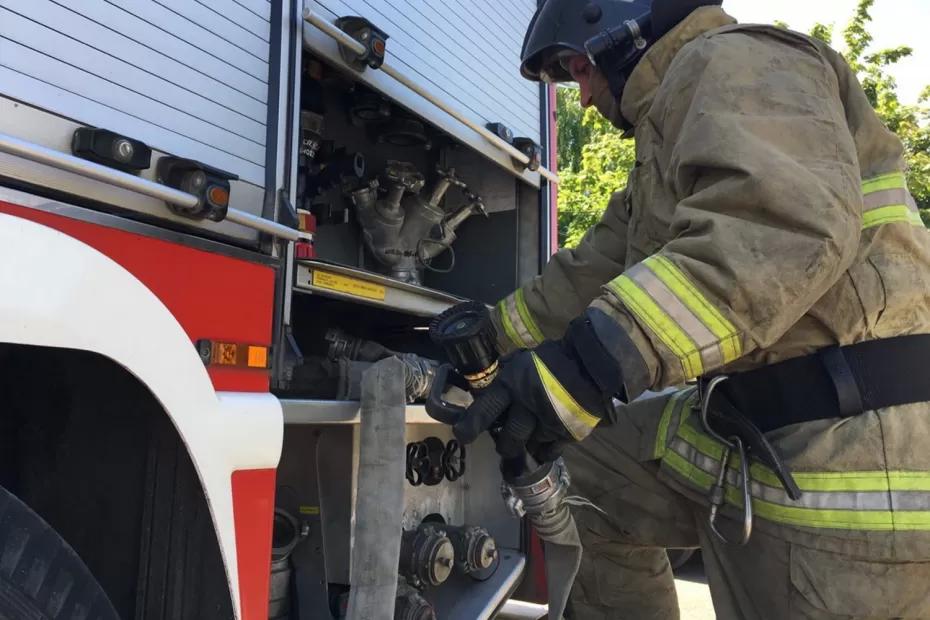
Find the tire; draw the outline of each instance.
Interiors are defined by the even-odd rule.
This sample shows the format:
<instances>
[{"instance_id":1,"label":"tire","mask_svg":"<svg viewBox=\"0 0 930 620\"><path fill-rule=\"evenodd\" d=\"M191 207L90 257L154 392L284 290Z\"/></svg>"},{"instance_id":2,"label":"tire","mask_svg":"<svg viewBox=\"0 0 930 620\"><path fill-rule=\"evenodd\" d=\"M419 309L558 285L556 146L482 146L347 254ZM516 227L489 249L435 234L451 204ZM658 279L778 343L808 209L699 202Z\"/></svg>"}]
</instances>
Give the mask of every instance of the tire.
<instances>
[{"instance_id":1,"label":"tire","mask_svg":"<svg viewBox=\"0 0 930 620\"><path fill-rule=\"evenodd\" d=\"M74 550L41 518L7 490L0 487L0 620L120 620L107 596Z\"/></svg>"}]
</instances>

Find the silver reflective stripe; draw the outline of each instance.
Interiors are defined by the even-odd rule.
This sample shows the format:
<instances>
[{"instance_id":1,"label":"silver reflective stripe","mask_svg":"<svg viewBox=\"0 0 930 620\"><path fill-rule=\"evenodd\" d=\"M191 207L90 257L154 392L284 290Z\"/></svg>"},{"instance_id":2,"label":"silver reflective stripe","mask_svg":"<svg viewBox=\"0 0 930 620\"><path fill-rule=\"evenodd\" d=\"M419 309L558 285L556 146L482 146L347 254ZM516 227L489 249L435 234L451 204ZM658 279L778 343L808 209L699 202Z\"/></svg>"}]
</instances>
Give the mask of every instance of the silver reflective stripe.
<instances>
[{"instance_id":1,"label":"silver reflective stripe","mask_svg":"<svg viewBox=\"0 0 930 620\"><path fill-rule=\"evenodd\" d=\"M521 340L524 346L531 348L539 344L532 336L522 320L517 309L516 298L514 294L504 300L504 310L507 314L510 323L517 335Z\"/></svg>"},{"instance_id":2,"label":"silver reflective stripe","mask_svg":"<svg viewBox=\"0 0 930 620\"><path fill-rule=\"evenodd\" d=\"M888 206L901 205L908 204L908 201L914 203L907 189L899 188L894 189L889 189L873 192L864 196L864 210L869 211Z\"/></svg>"},{"instance_id":3,"label":"silver reflective stripe","mask_svg":"<svg viewBox=\"0 0 930 620\"><path fill-rule=\"evenodd\" d=\"M627 275L641 286L641 287L669 316L686 334L694 344L696 351L700 354L704 369L713 369L724 365L724 360L719 344L719 340L711 331L681 300L666 284L656 276L654 272L643 264L639 263L628 270Z\"/></svg>"},{"instance_id":4,"label":"silver reflective stripe","mask_svg":"<svg viewBox=\"0 0 930 620\"><path fill-rule=\"evenodd\" d=\"M585 438L592 432L593 428L585 424L572 412L553 394L546 388L546 393L550 403L560 420L575 440L579 441Z\"/></svg>"},{"instance_id":5,"label":"silver reflective stripe","mask_svg":"<svg viewBox=\"0 0 930 620\"><path fill-rule=\"evenodd\" d=\"M889 511L923 511L930 510L930 493L917 491L836 491L828 492L804 491L800 500L796 501L790 499L782 488L774 487L752 480L750 484L751 495L755 498L773 504L790 507L824 510ZM719 461L704 454L677 436L671 443L671 447L677 454L715 479L719 470ZM726 477L727 484L735 488L741 487L741 475L736 469L728 469Z\"/></svg>"},{"instance_id":6,"label":"silver reflective stripe","mask_svg":"<svg viewBox=\"0 0 930 620\"><path fill-rule=\"evenodd\" d=\"M565 427L576 440L581 440L589 435L595 426L599 423L600 419L585 410L561 384L557 378L534 352L533 359L539 377L551 406Z\"/></svg>"}]
</instances>

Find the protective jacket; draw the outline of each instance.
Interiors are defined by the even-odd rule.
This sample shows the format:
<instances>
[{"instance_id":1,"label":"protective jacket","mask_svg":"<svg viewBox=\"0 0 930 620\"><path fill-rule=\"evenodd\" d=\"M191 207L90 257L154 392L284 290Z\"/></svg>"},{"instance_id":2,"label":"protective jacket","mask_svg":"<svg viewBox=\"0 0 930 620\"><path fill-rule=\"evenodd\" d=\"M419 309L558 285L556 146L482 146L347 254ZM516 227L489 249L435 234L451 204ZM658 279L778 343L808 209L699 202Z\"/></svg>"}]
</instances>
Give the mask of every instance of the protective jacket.
<instances>
[{"instance_id":1,"label":"protective jacket","mask_svg":"<svg viewBox=\"0 0 930 620\"><path fill-rule=\"evenodd\" d=\"M738 24L717 6L699 9L655 44L633 71L621 102L622 115L635 127L637 161L626 188L613 196L601 221L588 232L578 247L557 253L542 274L500 303L495 314L502 350L528 347L562 335L570 321L591 306L609 319L595 323L599 338L621 363L628 396L681 384L700 376L744 370L811 353L826 346L930 331L930 238L905 183L902 143L879 120L845 60L823 43L776 27Z\"/></svg>"},{"instance_id":2,"label":"protective jacket","mask_svg":"<svg viewBox=\"0 0 930 620\"><path fill-rule=\"evenodd\" d=\"M930 239L905 184L902 143L883 126L844 59L819 41L774 27L737 24L719 8L700 8L650 48L631 75L621 102L622 115L635 127L637 162L625 190L614 195L601 221L589 231L577 248L557 253L542 274L500 303L494 315L504 351L561 337L571 321L587 311L602 343L621 365L628 398L700 377L745 370L804 355L831 345L930 332ZM565 453L575 489L606 512L583 511L578 518L586 553L573 604L581 618L677 617L674 584L661 547L702 544L717 613L722 618L930 617L930 451L930 402L886 408L851 417L790 425L766 434L804 493L798 501L788 497L771 470L754 461L748 482L758 532L744 549L719 544L707 532L706 507L690 520L691 506L706 506L711 488L725 466L727 515L738 520L742 504L739 464L696 420L697 394L687 389L617 409L615 417Z\"/></svg>"}]
</instances>

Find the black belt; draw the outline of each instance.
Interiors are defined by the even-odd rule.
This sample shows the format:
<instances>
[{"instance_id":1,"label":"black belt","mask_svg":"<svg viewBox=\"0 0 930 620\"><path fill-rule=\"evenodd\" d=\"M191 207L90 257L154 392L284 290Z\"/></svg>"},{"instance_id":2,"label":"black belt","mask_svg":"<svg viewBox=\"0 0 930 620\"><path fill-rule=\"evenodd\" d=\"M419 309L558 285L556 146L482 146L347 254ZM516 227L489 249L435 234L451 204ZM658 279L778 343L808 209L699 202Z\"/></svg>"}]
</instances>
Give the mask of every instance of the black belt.
<instances>
[{"instance_id":1,"label":"black belt","mask_svg":"<svg viewBox=\"0 0 930 620\"><path fill-rule=\"evenodd\" d=\"M706 412L706 427L733 447L733 438L739 438L745 446L745 452L771 468L791 498L797 500L802 495L790 472L764 434L788 425L824 419L847 418L872 410L906 404L930 401L930 335L916 335L870 341L843 347L828 347L813 354L726 377L700 381L702 405ZM713 527L715 517L713 512L710 520Z\"/></svg>"},{"instance_id":2,"label":"black belt","mask_svg":"<svg viewBox=\"0 0 930 620\"><path fill-rule=\"evenodd\" d=\"M915 335L869 341L842 347L829 347L813 354L730 376L716 389L763 433L789 425L823 419L851 417L867 411L900 405L930 401L930 335Z\"/></svg>"}]
</instances>

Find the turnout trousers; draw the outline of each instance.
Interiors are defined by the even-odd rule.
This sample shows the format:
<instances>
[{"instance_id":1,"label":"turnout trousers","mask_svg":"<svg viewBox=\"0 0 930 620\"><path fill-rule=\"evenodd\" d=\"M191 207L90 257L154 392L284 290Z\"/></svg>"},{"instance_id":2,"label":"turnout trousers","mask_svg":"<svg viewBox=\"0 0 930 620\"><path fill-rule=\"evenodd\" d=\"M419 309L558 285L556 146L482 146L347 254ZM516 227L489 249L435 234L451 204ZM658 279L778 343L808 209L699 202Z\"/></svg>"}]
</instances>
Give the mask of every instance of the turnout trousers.
<instances>
[{"instance_id":1,"label":"turnout trousers","mask_svg":"<svg viewBox=\"0 0 930 620\"><path fill-rule=\"evenodd\" d=\"M695 390L688 389L619 407L610 422L602 424L583 442L569 447L564 455L572 477L572 493L586 497L603 511L579 507L575 511L585 553L567 616L575 620L674 619L680 615L665 547L700 547L718 619L802 620L930 618L930 402L866 412L851 418L809 422L779 429L766 435L793 472L803 495L797 502L789 499L770 470L753 461L749 475L754 517L753 535L746 546L723 543L708 527L708 492L723 467L724 449L700 424ZM726 501L717 528L731 539L739 538L743 513L739 456L727 458Z\"/></svg>"}]
</instances>

